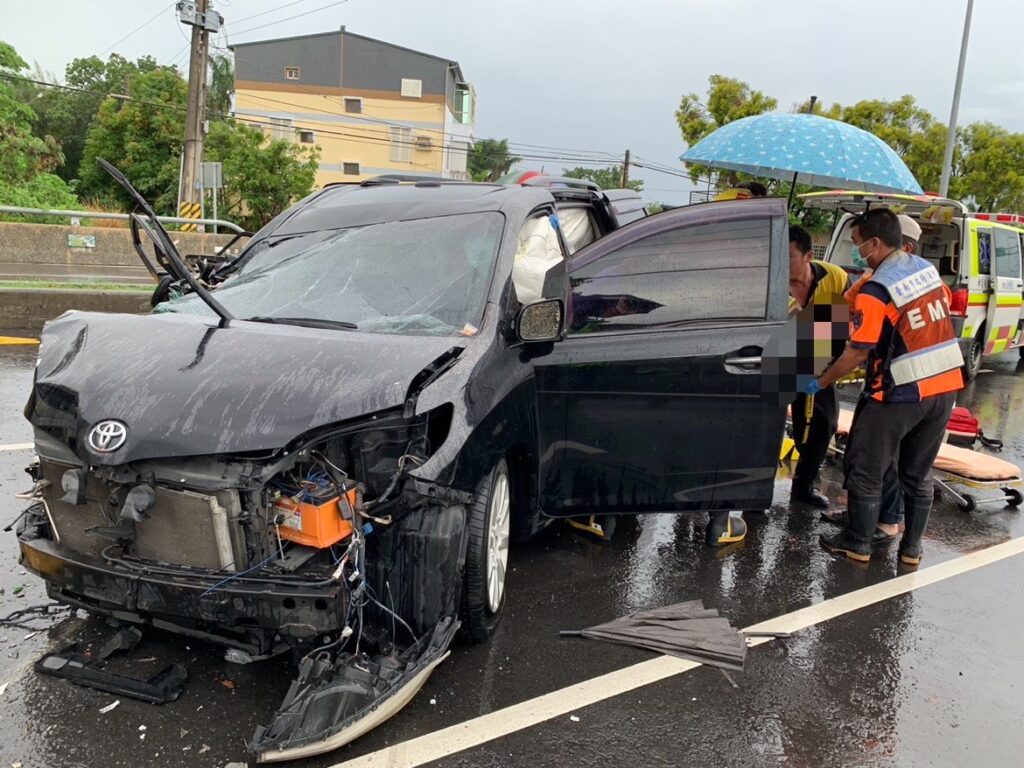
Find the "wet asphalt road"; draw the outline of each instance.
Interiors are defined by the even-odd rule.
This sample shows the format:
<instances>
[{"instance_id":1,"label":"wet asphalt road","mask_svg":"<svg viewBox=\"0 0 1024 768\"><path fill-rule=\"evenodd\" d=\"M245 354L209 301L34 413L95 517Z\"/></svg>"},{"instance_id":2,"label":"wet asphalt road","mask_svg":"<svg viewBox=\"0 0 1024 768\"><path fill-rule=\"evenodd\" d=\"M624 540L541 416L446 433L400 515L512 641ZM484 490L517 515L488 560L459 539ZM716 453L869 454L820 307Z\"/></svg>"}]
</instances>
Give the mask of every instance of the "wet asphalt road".
<instances>
[{"instance_id":1,"label":"wet asphalt road","mask_svg":"<svg viewBox=\"0 0 1024 768\"><path fill-rule=\"evenodd\" d=\"M575 721L563 716L445 759L435 765L470 766L725 765L1020 766L1024 756L1024 556L1016 556L835 619L752 650L735 689L717 670L701 668L579 710ZM745 545L724 554L701 546L703 517L659 515L621 521L613 541L605 544L558 524L512 553L507 612L492 642L477 647L460 644L402 714L346 749L295 765L324 767L651 658L644 651L556 637L558 629L585 627L636 609L700 597L741 627L894 577L895 550L864 568L833 560L817 547L817 535L827 529L809 509L788 510L788 481L781 477L771 511L747 518L751 530ZM34 674L30 664L43 653L73 642L102 642L112 631L98 620L73 615L34 637L24 630L0 628L0 698L0 767L19 761L25 766L224 766L231 761L254 763L243 746L257 724L267 720L288 688L292 670L277 660L243 667L227 664L218 648L150 630L124 670L144 676L175 660L188 666L191 680L179 701L160 708L127 699L106 715L98 710L119 698ZM958 400L974 409L987 433L1005 439L1005 458L1024 465L1024 373L1016 374L1017 355L996 358ZM926 540L926 566L1024 535L1024 512L991 507L968 516L943 500L937 506ZM0 347L0 446L30 441L30 428L21 415L35 357L35 347ZM17 543L11 533L0 535L0 615L46 600L41 584L16 565ZM21 509L13 494L29 486L23 468L31 453L0 451L0 509L5 522ZM836 470L826 467L824 489L836 503L843 503Z\"/></svg>"}]
</instances>

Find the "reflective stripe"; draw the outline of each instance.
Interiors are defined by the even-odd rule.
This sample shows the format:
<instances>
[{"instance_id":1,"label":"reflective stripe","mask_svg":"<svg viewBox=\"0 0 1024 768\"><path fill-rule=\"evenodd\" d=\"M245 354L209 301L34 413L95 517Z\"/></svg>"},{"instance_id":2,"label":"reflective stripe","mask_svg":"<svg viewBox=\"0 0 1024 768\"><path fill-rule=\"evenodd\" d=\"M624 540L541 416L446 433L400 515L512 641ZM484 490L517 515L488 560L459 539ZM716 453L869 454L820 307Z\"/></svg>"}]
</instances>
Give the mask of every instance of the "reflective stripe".
<instances>
[{"instance_id":1,"label":"reflective stripe","mask_svg":"<svg viewBox=\"0 0 1024 768\"><path fill-rule=\"evenodd\" d=\"M889 371L895 385L899 386L922 380L963 366L964 362L959 346L954 339L925 349L903 355L892 360Z\"/></svg>"}]
</instances>

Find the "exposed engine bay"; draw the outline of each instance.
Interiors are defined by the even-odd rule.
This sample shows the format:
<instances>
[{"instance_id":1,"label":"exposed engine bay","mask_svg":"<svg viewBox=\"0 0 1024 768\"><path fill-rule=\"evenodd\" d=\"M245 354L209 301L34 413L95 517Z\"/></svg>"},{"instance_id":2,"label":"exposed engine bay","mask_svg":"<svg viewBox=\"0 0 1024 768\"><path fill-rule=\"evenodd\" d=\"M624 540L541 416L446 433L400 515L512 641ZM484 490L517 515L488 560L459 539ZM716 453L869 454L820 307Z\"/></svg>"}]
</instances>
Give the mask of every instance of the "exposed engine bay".
<instances>
[{"instance_id":1,"label":"exposed engine bay","mask_svg":"<svg viewBox=\"0 0 1024 768\"><path fill-rule=\"evenodd\" d=\"M447 436L451 414L444 406L414 419L396 410L309 438L305 443L260 455L149 459L109 466L85 465L68 448L58 417L37 434L38 460L28 469L34 481L31 503L18 524L24 565L45 578L51 598L111 618L158 627L226 645L229 660L248 663L291 651L300 670L280 711L268 726L258 729L251 745L262 761L297 757L336 748L390 716L412 696L443 656L458 626L458 603L465 548L465 503L471 495L408 478L408 471L424 463ZM47 405L37 392L29 406L37 426L46 422ZM353 728L368 713L371 720Z\"/></svg>"}]
</instances>

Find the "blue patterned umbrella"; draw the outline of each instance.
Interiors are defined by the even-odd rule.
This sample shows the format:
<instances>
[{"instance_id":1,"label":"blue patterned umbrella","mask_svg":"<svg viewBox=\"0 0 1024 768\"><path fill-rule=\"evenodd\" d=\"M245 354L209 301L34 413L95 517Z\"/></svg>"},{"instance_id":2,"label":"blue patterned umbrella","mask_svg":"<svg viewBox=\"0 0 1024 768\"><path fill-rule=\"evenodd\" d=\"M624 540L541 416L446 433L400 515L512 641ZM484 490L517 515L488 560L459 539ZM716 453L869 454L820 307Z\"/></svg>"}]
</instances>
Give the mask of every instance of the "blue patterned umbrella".
<instances>
[{"instance_id":1,"label":"blue patterned umbrella","mask_svg":"<svg viewBox=\"0 0 1024 768\"><path fill-rule=\"evenodd\" d=\"M876 192L906 192L923 195L923 190L902 160L891 148L875 135L846 123L810 114L771 113L744 118L724 125L688 149L680 158L685 163L744 173L753 176L789 180L797 173L801 182L816 186Z\"/></svg>"}]
</instances>

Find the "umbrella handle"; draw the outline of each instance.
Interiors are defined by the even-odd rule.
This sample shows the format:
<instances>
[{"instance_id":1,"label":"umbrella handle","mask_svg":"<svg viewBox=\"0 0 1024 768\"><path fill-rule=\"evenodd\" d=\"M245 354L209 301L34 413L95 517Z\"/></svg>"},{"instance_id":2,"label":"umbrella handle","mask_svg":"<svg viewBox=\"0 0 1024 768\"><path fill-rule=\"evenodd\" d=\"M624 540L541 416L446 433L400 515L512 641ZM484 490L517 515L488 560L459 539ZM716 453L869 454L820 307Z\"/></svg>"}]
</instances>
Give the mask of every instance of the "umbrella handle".
<instances>
[{"instance_id":1,"label":"umbrella handle","mask_svg":"<svg viewBox=\"0 0 1024 768\"><path fill-rule=\"evenodd\" d=\"M578 630L564 630L559 632L559 637L583 637L582 631Z\"/></svg>"}]
</instances>

